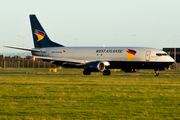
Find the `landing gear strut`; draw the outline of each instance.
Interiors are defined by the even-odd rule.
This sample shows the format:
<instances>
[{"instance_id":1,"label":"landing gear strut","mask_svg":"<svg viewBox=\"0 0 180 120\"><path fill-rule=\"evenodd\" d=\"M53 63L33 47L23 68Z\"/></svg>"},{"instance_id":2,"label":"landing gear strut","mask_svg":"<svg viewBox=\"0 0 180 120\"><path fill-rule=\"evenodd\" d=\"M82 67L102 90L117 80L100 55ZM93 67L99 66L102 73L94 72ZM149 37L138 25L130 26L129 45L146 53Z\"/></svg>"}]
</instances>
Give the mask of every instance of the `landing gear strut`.
<instances>
[{"instance_id":1,"label":"landing gear strut","mask_svg":"<svg viewBox=\"0 0 180 120\"><path fill-rule=\"evenodd\" d=\"M110 75L111 73L109 69L103 71L103 75Z\"/></svg>"},{"instance_id":2,"label":"landing gear strut","mask_svg":"<svg viewBox=\"0 0 180 120\"><path fill-rule=\"evenodd\" d=\"M155 74L154 72L154 76L159 76L159 74L157 70L155 69L154 68Z\"/></svg>"}]
</instances>

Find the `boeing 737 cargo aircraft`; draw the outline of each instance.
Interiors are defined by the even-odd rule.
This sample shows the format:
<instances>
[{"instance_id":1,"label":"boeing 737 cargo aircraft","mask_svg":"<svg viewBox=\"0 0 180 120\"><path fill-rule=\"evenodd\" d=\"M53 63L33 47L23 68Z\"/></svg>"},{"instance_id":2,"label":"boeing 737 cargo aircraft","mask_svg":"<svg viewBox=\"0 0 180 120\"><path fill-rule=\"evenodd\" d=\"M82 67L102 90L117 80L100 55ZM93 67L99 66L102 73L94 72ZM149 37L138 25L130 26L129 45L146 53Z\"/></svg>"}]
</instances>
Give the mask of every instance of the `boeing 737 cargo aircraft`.
<instances>
[{"instance_id":1,"label":"boeing 737 cargo aircraft","mask_svg":"<svg viewBox=\"0 0 180 120\"><path fill-rule=\"evenodd\" d=\"M34 47L36 48L31 49L15 47L7 46L6 47L24 50L31 51L33 56L60 66L78 68L84 68L83 74L86 75L90 75L92 71L93 72L103 72L103 75L110 75L111 73L109 69L121 69L125 71L126 72L130 72L136 69L154 69L155 71L154 75L157 76L160 74L156 71L163 70L174 62L174 60L165 52L157 49L142 47L66 47L63 45L51 41L39 22L35 15L30 15L30 19L32 31L32 34L34 42Z\"/></svg>"}]
</instances>

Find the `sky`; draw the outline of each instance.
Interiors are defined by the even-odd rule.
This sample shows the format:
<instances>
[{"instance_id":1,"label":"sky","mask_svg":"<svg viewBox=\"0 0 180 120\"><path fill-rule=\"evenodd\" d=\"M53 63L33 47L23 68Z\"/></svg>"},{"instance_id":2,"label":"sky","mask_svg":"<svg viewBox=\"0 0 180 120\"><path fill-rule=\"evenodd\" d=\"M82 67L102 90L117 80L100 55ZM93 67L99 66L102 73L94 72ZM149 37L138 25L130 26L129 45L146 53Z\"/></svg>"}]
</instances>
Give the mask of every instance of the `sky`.
<instances>
[{"instance_id":1,"label":"sky","mask_svg":"<svg viewBox=\"0 0 180 120\"><path fill-rule=\"evenodd\" d=\"M31 30L29 18L29 14L35 14L51 40L66 46L111 46L109 47L118 46L127 46L146 47L150 47L154 48L161 49L165 47L180 47L180 4L180 0L37 0L0 0L0 13L1 17L0 24L0 38L1 42L0 49L0 53L4 53L2 52L9 53L17 52L19 51L8 48L3 48L3 45L15 46L20 47L32 48L34 47Z\"/></svg>"}]
</instances>

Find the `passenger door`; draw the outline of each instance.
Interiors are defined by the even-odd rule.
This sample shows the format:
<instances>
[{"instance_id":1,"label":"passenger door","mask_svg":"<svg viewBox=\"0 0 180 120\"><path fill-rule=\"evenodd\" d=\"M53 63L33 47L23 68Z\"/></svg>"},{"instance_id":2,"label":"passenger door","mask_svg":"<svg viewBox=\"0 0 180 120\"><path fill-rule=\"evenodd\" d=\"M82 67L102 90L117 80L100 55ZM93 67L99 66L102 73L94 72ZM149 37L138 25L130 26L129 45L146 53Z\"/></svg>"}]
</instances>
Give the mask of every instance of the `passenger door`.
<instances>
[{"instance_id":1,"label":"passenger door","mask_svg":"<svg viewBox=\"0 0 180 120\"><path fill-rule=\"evenodd\" d=\"M145 60L148 61L150 61L150 57L151 51L147 51L145 56Z\"/></svg>"}]
</instances>

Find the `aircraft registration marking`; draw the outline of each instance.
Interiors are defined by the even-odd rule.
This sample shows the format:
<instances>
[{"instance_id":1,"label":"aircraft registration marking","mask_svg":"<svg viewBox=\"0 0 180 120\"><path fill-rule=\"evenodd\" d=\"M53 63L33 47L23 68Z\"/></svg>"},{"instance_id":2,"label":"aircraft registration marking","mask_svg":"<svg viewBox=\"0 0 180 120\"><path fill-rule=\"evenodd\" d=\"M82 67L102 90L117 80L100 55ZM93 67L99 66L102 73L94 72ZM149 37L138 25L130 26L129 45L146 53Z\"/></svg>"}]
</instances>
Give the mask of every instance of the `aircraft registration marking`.
<instances>
[{"instance_id":1,"label":"aircraft registration marking","mask_svg":"<svg viewBox=\"0 0 180 120\"><path fill-rule=\"evenodd\" d=\"M62 51L52 51L52 53L62 53Z\"/></svg>"}]
</instances>

